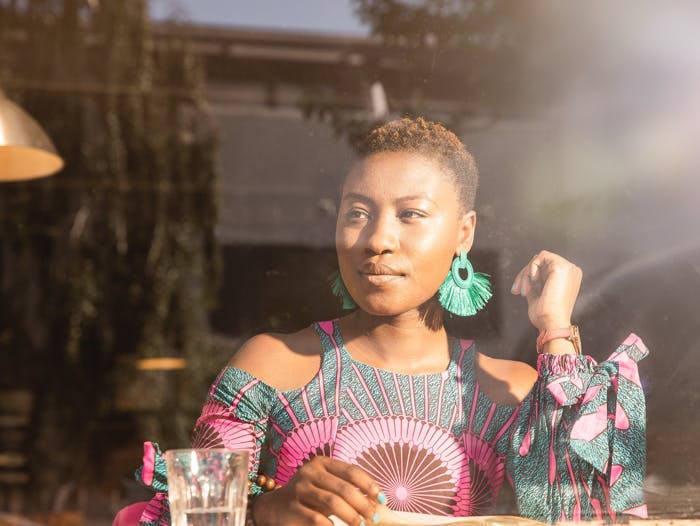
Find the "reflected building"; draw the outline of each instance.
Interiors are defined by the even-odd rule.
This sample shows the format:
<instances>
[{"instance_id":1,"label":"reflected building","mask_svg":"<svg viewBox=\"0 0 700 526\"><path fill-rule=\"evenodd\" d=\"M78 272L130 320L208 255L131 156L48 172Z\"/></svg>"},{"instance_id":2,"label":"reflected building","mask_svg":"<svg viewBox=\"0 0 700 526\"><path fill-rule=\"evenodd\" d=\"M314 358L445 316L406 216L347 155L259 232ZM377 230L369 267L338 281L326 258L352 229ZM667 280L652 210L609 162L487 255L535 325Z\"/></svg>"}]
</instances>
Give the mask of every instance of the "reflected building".
<instances>
[{"instance_id":1,"label":"reflected building","mask_svg":"<svg viewBox=\"0 0 700 526\"><path fill-rule=\"evenodd\" d=\"M415 83L419 63L431 60L430 50L420 49L413 54L371 38L190 27L187 32L207 65L207 97L220 132L221 212L217 232L224 251L224 281L212 323L218 332L232 336L273 329L292 329L340 312L325 282L335 267L333 235L339 185L356 156L350 142L358 124L401 115L405 108L426 107L428 117L454 125L478 161L481 177L477 205L479 220L474 255L477 269L494 275L495 297L486 314L456 326L455 330L478 340L484 353L534 363L534 331L528 323L525 302L508 294L512 277L537 249L553 250L575 261L587 274L577 312L587 353L602 361L631 330L643 337L653 354L640 366L649 397L649 466L652 509L661 503L698 510L687 499L671 504L668 487L696 483L700 460L691 450L695 429L689 429L683 405L696 415L699 401L691 385L696 383L698 340L682 329L700 326L700 315L690 299L700 297L698 246L693 224L700 224L692 195L697 195L697 163L680 167L647 149L629 154L610 146L627 141L630 131L657 126L657 115L668 111L669 97L633 109L610 126L608 109L622 105L618 95L628 93L635 74L583 91L569 91L545 105L524 111L521 104L504 99L496 116L493 103L464 98L472 90L457 58L439 61L417 103L405 87ZM376 99L376 80L381 78L384 101ZM636 164L647 157L646 174ZM677 172L660 176L669 165Z\"/></svg>"},{"instance_id":2,"label":"reflected building","mask_svg":"<svg viewBox=\"0 0 700 526\"><path fill-rule=\"evenodd\" d=\"M697 248L699 162L688 162L671 175L658 176L668 162L610 162L622 149L625 138L605 123L608 91L605 84L562 95L536 107L516 98L516 89L496 91L488 82L480 89L469 71L481 67L449 52L438 57L430 45L415 49L405 42L388 43L375 38L161 24L152 28L157 39L181 35L205 66L207 106L219 132L219 214L216 233L223 255L222 282L210 323L218 346L231 355L245 337L264 330L293 330L317 320L342 314L326 283L335 268L334 232L339 186L356 157L351 138L370 122L418 110L455 128L479 163L481 178L476 207L479 219L473 258L475 269L493 275L495 295L486 311L453 327L456 332L476 339L482 353L534 363L535 330L530 326L524 301L509 294L512 278L536 250L548 249L568 257L584 269L586 275L576 317L582 328L584 351L602 361L631 330L643 337L653 354L640 365L649 399L649 471L656 482L650 495L658 504L671 502L668 486L695 487L699 482L700 458L695 450L699 340L693 330L700 325L700 257ZM132 422L119 415L101 430L106 450L94 449L103 464L97 472L118 486L119 477L128 477L138 454ZM656 120L655 107L647 105L636 111L635 131ZM669 512L698 513L698 501L685 498L665 509ZM155 408L116 407L125 412L166 410L178 401L176 396ZM163 391L175 390L168 379ZM650 171L640 175L640 164Z\"/></svg>"}]
</instances>

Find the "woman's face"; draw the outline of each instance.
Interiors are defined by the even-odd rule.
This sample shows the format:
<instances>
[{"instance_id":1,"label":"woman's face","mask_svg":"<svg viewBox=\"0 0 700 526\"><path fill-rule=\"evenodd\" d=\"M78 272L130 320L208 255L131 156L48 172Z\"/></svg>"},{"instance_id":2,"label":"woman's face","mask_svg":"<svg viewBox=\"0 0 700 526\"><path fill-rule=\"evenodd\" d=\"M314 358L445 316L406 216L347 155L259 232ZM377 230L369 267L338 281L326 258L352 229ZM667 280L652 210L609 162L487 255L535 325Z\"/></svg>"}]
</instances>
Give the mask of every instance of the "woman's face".
<instances>
[{"instance_id":1,"label":"woman's face","mask_svg":"<svg viewBox=\"0 0 700 526\"><path fill-rule=\"evenodd\" d=\"M370 155L351 170L344 183L336 230L336 246L341 274L346 286L356 303L365 311L373 315L388 316L401 314L417 308L433 297L449 270L454 255L461 250L469 251L472 245L475 222L475 212L464 213L460 211L456 189L437 162L418 154L405 152L386 152Z\"/></svg>"}]
</instances>

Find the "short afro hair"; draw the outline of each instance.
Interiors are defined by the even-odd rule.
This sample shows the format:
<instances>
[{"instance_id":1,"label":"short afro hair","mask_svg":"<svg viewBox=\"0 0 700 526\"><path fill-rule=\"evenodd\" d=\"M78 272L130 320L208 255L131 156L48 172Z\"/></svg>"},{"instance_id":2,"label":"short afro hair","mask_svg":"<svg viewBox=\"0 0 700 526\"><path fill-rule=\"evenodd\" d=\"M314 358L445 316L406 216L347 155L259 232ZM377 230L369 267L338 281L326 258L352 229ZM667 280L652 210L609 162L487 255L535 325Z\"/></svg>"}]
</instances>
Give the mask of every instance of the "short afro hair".
<instances>
[{"instance_id":1,"label":"short afro hair","mask_svg":"<svg viewBox=\"0 0 700 526\"><path fill-rule=\"evenodd\" d=\"M476 192L478 184L478 172L475 160L458 137L440 123L427 120L422 117L411 118L406 117L380 124L371 129L358 145L359 154L364 158L374 154L386 152L408 152L422 155L437 162L444 170L458 191L460 205L465 212L474 209Z\"/></svg>"}]
</instances>

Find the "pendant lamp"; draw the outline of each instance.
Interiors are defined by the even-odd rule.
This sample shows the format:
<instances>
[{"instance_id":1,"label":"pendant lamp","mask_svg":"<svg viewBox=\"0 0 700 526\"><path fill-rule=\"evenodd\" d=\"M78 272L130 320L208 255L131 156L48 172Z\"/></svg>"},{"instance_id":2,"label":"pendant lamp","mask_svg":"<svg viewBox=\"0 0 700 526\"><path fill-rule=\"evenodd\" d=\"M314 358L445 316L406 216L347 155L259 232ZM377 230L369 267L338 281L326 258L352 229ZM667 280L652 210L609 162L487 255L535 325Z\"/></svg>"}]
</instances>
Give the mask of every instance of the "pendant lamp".
<instances>
[{"instance_id":1,"label":"pendant lamp","mask_svg":"<svg viewBox=\"0 0 700 526\"><path fill-rule=\"evenodd\" d=\"M52 142L46 133L36 121L20 107L8 99L0 88L0 182L28 180L52 175L61 169L64 164L63 159L58 155Z\"/></svg>"}]
</instances>

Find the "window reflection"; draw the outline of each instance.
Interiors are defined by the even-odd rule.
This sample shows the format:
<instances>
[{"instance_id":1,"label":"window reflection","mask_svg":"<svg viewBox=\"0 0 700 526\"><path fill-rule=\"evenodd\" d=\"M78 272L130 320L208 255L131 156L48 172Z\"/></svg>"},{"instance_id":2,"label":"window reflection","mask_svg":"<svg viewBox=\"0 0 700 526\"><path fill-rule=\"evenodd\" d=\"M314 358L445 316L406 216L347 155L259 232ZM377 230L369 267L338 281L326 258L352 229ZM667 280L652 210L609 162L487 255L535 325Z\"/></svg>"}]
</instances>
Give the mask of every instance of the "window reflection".
<instances>
[{"instance_id":1,"label":"window reflection","mask_svg":"<svg viewBox=\"0 0 700 526\"><path fill-rule=\"evenodd\" d=\"M31 112L49 132L67 163L63 173L48 181L0 185L0 333L1 451L11 456L0 468L0 510L24 513L60 509L93 516L85 501L100 502L110 516L121 504L146 497L130 480L142 440L156 438L168 447L184 447L210 382L245 337L263 330L292 330L339 312L325 282L336 266L333 237L339 184L355 157L354 140L374 121L407 113L424 114L457 129L478 161L482 176L477 205L479 224L474 258L496 278L493 308L452 331L480 339L487 355L533 362L533 334L521 305L506 293L513 275L537 246L563 253L584 269L586 278L576 314L587 351L599 360L631 330L641 335L653 353L640 366L648 400L648 500L656 516L697 516L700 457L692 447L697 433L698 308L700 292L700 247L697 241L700 98L699 8L679 2L663 8L651 3L577 6L539 0L525 7L511 2L392 2L356 0L345 6L367 34L289 29L261 4L260 11L271 22L254 27L197 23L195 2L157 8L177 20L150 19L146 3L0 1L0 87ZM186 368L144 371L134 366L139 358L185 359Z\"/></svg>"}]
</instances>

